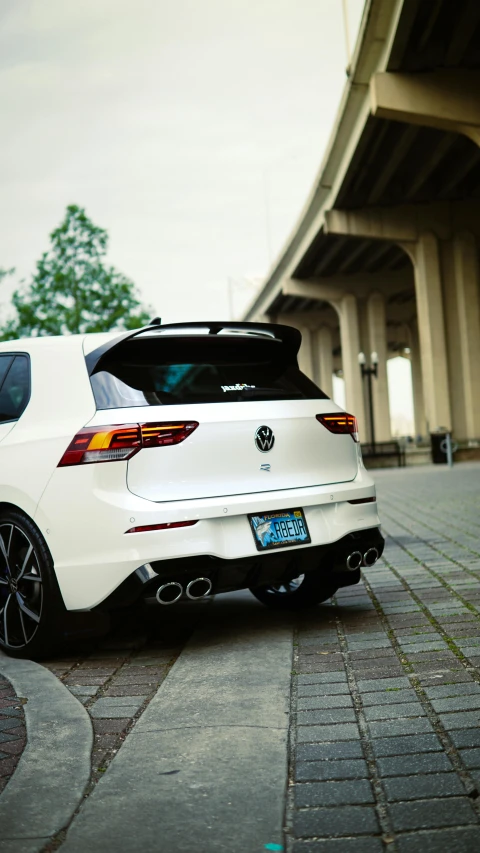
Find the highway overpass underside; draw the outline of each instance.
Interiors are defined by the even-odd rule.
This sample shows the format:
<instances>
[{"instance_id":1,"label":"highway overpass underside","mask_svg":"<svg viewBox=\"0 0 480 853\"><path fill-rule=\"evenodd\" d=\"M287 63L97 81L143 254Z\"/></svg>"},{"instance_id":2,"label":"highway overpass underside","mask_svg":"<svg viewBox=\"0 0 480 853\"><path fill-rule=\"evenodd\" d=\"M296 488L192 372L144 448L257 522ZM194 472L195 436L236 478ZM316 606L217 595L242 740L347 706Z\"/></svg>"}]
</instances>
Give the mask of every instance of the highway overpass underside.
<instances>
[{"instance_id":1,"label":"highway overpass underside","mask_svg":"<svg viewBox=\"0 0 480 853\"><path fill-rule=\"evenodd\" d=\"M327 154L299 224L246 317L252 319L265 316L300 327L304 336L300 358L303 368L331 395L333 371L341 369L345 380L347 408L357 413L364 439L368 436L366 400L357 354L377 352L379 360L378 378L374 383L375 438L390 439L387 359L400 353L411 359L416 433L423 435L439 427L452 428L457 439L472 443L480 438L480 2L441 0L428 2L368 0L346 90Z\"/></svg>"}]
</instances>

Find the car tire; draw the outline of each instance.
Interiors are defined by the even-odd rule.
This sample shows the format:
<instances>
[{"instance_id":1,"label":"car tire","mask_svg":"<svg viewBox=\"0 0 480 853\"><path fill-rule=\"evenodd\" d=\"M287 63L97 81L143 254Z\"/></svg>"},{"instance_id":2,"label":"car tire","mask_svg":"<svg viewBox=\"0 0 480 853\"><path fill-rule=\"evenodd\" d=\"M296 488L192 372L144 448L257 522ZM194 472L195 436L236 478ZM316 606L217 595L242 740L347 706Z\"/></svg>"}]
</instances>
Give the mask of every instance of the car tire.
<instances>
[{"instance_id":1,"label":"car tire","mask_svg":"<svg viewBox=\"0 0 480 853\"><path fill-rule=\"evenodd\" d=\"M307 609L327 600L335 594L339 587L333 579L327 579L310 574L301 576L285 583L250 589L251 593L262 603L270 608L282 610L296 610Z\"/></svg>"},{"instance_id":2,"label":"car tire","mask_svg":"<svg viewBox=\"0 0 480 853\"><path fill-rule=\"evenodd\" d=\"M0 512L0 648L13 657L39 659L49 655L63 635L65 609L53 568L53 561L45 540L38 529L30 519L20 511L12 509Z\"/></svg>"}]
</instances>

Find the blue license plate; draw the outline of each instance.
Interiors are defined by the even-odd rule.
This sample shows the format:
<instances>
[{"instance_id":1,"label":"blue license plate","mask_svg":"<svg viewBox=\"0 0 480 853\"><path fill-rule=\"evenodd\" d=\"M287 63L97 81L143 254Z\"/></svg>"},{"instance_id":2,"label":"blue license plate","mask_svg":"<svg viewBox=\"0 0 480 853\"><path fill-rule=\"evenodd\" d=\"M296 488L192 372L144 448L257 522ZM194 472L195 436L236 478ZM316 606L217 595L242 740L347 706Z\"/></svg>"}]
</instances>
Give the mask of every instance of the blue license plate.
<instances>
[{"instance_id":1,"label":"blue license plate","mask_svg":"<svg viewBox=\"0 0 480 853\"><path fill-rule=\"evenodd\" d=\"M311 540L302 508L265 513L260 515L249 515L250 522L256 546L259 551L310 543Z\"/></svg>"}]
</instances>

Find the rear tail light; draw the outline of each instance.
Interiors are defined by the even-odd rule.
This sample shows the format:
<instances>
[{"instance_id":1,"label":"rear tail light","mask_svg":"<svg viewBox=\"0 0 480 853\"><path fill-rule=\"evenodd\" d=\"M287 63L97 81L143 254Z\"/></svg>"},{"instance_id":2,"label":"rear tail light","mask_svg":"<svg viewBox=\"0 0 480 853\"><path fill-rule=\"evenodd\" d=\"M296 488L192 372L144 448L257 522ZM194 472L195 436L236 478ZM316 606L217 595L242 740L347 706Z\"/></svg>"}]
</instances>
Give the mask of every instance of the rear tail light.
<instances>
[{"instance_id":1,"label":"rear tail light","mask_svg":"<svg viewBox=\"0 0 480 853\"><path fill-rule=\"evenodd\" d=\"M78 432L60 460L58 467L91 463L124 460L129 459L142 448L158 447L178 444L186 439L198 426L198 422L183 422L178 423L132 424L84 428Z\"/></svg>"},{"instance_id":2,"label":"rear tail light","mask_svg":"<svg viewBox=\"0 0 480 853\"><path fill-rule=\"evenodd\" d=\"M153 447L173 445L183 442L198 426L198 422L187 422L185 423L169 423L146 424L141 425L142 443L142 447Z\"/></svg>"},{"instance_id":3,"label":"rear tail light","mask_svg":"<svg viewBox=\"0 0 480 853\"><path fill-rule=\"evenodd\" d=\"M359 441L357 417L347 413L334 413L332 414L328 414L316 415L317 420L332 433L339 434L350 434L355 442Z\"/></svg>"},{"instance_id":4,"label":"rear tail light","mask_svg":"<svg viewBox=\"0 0 480 853\"><path fill-rule=\"evenodd\" d=\"M140 425L128 425L86 428L80 430L71 442L59 463L59 467L96 462L102 462L128 459L142 447L142 441Z\"/></svg>"}]
</instances>

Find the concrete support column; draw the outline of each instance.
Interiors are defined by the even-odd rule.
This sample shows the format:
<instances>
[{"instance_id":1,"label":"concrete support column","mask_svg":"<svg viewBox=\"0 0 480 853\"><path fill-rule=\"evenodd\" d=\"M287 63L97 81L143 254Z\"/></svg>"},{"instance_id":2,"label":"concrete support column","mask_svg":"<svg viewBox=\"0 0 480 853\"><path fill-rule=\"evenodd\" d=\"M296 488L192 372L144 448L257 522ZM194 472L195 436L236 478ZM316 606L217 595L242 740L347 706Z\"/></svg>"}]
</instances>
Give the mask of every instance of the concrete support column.
<instances>
[{"instance_id":1,"label":"concrete support column","mask_svg":"<svg viewBox=\"0 0 480 853\"><path fill-rule=\"evenodd\" d=\"M428 431L426 426L424 399L419 337L417 324L415 321L410 328L410 356L412 383L412 387L414 414L414 427L416 436L426 436Z\"/></svg>"},{"instance_id":2,"label":"concrete support column","mask_svg":"<svg viewBox=\"0 0 480 853\"><path fill-rule=\"evenodd\" d=\"M367 301L363 298L357 298L357 305L359 329L359 339L360 351L364 353L368 362L371 350L369 338L367 307ZM363 401L365 416L365 430L364 441L371 441L371 432L369 403L368 386L368 381L364 378L362 382L363 394Z\"/></svg>"},{"instance_id":3,"label":"concrete support column","mask_svg":"<svg viewBox=\"0 0 480 853\"><path fill-rule=\"evenodd\" d=\"M330 327L326 326L322 326L317 333L317 350L319 386L331 399L333 396L333 348L332 331Z\"/></svg>"},{"instance_id":4,"label":"concrete support column","mask_svg":"<svg viewBox=\"0 0 480 853\"><path fill-rule=\"evenodd\" d=\"M367 303L368 337L369 335L370 352L366 353L368 363L371 352L377 352L378 359L377 377L372 379L373 400L375 435L377 441L389 441L391 437L391 432L389 398L387 368L387 346L385 296L381 293L372 293L369 297Z\"/></svg>"},{"instance_id":5,"label":"concrete support column","mask_svg":"<svg viewBox=\"0 0 480 853\"><path fill-rule=\"evenodd\" d=\"M339 304L340 314L340 328L342 355L342 364L345 383L346 409L357 417L359 424L360 436L362 440L366 440L365 417L365 412L361 372L358 360L358 355L361 350L360 341L358 309L356 296L346 293Z\"/></svg>"},{"instance_id":6,"label":"concrete support column","mask_svg":"<svg viewBox=\"0 0 480 853\"><path fill-rule=\"evenodd\" d=\"M439 251L437 239L433 233L422 233L416 245L414 268L423 383L428 430L433 430L440 426L450 428L452 423L451 416L448 376L447 357Z\"/></svg>"},{"instance_id":7,"label":"concrete support column","mask_svg":"<svg viewBox=\"0 0 480 853\"><path fill-rule=\"evenodd\" d=\"M461 379L463 383L466 435L461 437L472 439L480 438L480 276L476 240L469 232L455 235L453 242L454 271L461 360Z\"/></svg>"},{"instance_id":8,"label":"concrete support column","mask_svg":"<svg viewBox=\"0 0 480 853\"><path fill-rule=\"evenodd\" d=\"M302 337L302 341L298 356L298 363L301 371L307 375L310 379L314 380L314 370L312 346L312 335L311 330L307 327L303 326L301 327L297 327L301 333Z\"/></svg>"},{"instance_id":9,"label":"concrete support column","mask_svg":"<svg viewBox=\"0 0 480 853\"><path fill-rule=\"evenodd\" d=\"M460 334L458 307L458 298L455 273L454 253L453 240L440 242L440 249L446 340L451 414L452 418L451 427L456 438L462 440L466 437L467 431L465 413L464 380L462 373L462 350Z\"/></svg>"}]
</instances>

